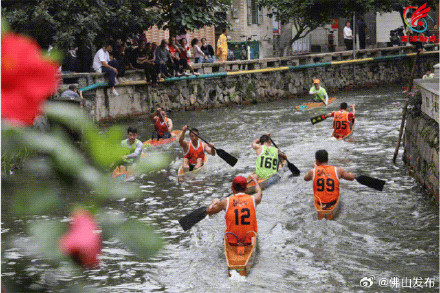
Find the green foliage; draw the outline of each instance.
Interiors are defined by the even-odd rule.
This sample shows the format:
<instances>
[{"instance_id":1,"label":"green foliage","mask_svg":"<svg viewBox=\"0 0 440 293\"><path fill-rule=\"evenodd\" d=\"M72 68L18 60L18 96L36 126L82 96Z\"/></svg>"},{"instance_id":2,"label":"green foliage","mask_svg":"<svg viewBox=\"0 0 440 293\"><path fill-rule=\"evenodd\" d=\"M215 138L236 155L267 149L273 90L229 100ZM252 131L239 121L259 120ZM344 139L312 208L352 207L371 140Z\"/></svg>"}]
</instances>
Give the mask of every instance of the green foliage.
<instances>
[{"instance_id":1,"label":"green foliage","mask_svg":"<svg viewBox=\"0 0 440 293\"><path fill-rule=\"evenodd\" d=\"M230 0L207 0L193 1L171 0L158 1L154 0L60 0L40 1L8 1L2 4L2 14L15 31L33 36L44 48L54 41L59 49L65 49L83 42L87 44L99 44L106 38L111 36L115 38L136 35L156 24L158 27L169 28L172 34L179 34L187 30L191 31L208 25L223 26L227 25L225 17L217 12L225 12L229 10Z\"/></svg>"},{"instance_id":2,"label":"green foliage","mask_svg":"<svg viewBox=\"0 0 440 293\"><path fill-rule=\"evenodd\" d=\"M142 195L141 190L135 185L116 181L109 172L105 173L101 169L109 169L109 165L122 157L120 142L124 135L123 129L112 127L105 134L76 107L59 103L47 103L44 112L51 123L50 132L42 132L34 128L16 127L2 121L2 153L7 154L8 158L19 158L22 162L21 167L12 175L2 174L2 195L10 205L3 210L5 217L27 217L37 215L44 220L34 219L27 224L27 232L39 245L39 251L32 251L37 258L42 256L53 266L67 266L69 273L80 275L82 269L59 250L59 239L68 229L68 222L56 220L57 215L64 219L75 209L79 208L88 210L94 214L103 233L103 239L116 238L124 245L143 259L150 257L162 247L162 240L149 226L131 217L128 221L122 214L112 218L102 211L108 201L123 198L134 198ZM146 163L140 162L137 170L145 174L168 166L170 162L169 156L155 156ZM81 142L73 143L68 133L80 132ZM34 155L30 159L23 155L23 150ZM61 194L63 190L67 190L70 195ZM83 293L80 288L69 288ZM2 154L2 166L4 159ZM47 220L47 215L51 215Z\"/></svg>"},{"instance_id":3,"label":"green foliage","mask_svg":"<svg viewBox=\"0 0 440 293\"><path fill-rule=\"evenodd\" d=\"M403 8L409 5L417 5L416 2L422 4L426 2L434 9L438 9L438 2L432 1L387 0L324 0L259 0L259 5L263 7L267 7L275 11L269 16L273 16L283 24L292 23L296 31L291 40L290 45L297 40L305 37L312 31L317 28L331 23L332 19L345 18L351 18L355 13L358 17L368 12L380 12L403 11Z\"/></svg>"},{"instance_id":4,"label":"green foliage","mask_svg":"<svg viewBox=\"0 0 440 293\"><path fill-rule=\"evenodd\" d=\"M159 235L154 232L151 227L141 222L132 220L126 220L118 215L106 213L100 214L100 220L102 223L102 229L104 237L115 237L131 250L144 259L147 259L155 254L163 245L163 243Z\"/></svg>"}]
</instances>

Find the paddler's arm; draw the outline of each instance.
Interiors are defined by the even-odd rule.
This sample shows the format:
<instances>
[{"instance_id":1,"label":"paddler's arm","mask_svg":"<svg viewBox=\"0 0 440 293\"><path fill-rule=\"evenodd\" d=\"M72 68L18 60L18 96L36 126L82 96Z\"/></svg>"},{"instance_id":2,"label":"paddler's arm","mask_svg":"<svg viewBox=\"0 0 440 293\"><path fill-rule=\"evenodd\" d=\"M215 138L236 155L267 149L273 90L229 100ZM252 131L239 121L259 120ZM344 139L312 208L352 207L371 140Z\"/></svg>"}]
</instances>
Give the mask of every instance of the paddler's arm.
<instances>
[{"instance_id":1,"label":"paddler's arm","mask_svg":"<svg viewBox=\"0 0 440 293\"><path fill-rule=\"evenodd\" d=\"M167 123L168 130L170 133L171 134L173 128L173 124L172 120L168 118Z\"/></svg>"},{"instance_id":2,"label":"paddler's arm","mask_svg":"<svg viewBox=\"0 0 440 293\"><path fill-rule=\"evenodd\" d=\"M186 151L187 153L188 147L188 145L186 141L184 141L185 136L187 128L188 128L186 124L185 126L183 126L181 135L180 135L179 139L179 143L182 148L185 154Z\"/></svg>"},{"instance_id":3,"label":"paddler's arm","mask_svg":"<svg viewBox=\"0 0 440 293\"><path fill-rule=\"evenodd\" d=\"M221 211L226 209L227 202L227 198L219 199L215 198L217 199L214 199L206 211L206 212L208 215L212 215L217 213Z\"/></svg>"},{"instance_id":4,"label":"paddler's arm","mask_svg":"<svg viewBox=\"0 0 440 293\"><path fill-rule=\"evenodd\" d=\"M215 152L216 154L215 150L214 145L211 143L207 144L204 144L204 148L207 153L213 156L215 156Z\"/></svg>"},{"instance_id":5,"label":"paddler's arm","mask_svg":"<svg viewBox=\"0 0 440 293\"><path fill-rule=\"evenodd\" d=\"M262 191L260 186L258 182L258 177L255 173L251 175L251 179L255 182L255 191L256 191L254 195L253 196L255 200L255 204L257 205L261 202L262 198Z\"/></svg>"},{"instance_id":6,"label":"paddler's arm","mask_svg":"<svg viewBox=\"0 0 440 293\"><path fill-rule=\"evenodd\" d=\"M345 171L343 168L337 167L337 171L339 179L340 178L342 178L346 180L353 181L355 179L355 175L353 173Z\"/></svg>"},{"instance_id":7,"label":"paddler's arm","mask_svg":"<svg viewBox=\"0 0 440 293\"><path fill-rule=\"evenodd\" d=\"M313 169L312 169L310 170L309 170L307 174L304 176L304 180L307 181L309 181L313 179Z\"/></svg>"},{"instance_id":8,"label":"paddler's arm","mask_svg":"<svg viewBox=\"0 0 440 293\"><path fill-rule=\"evenodd\" d=\"M278 155L281 159L286 160L287 160L287 156L279 150L278 151Z\"/></svg>"},{"instance_id":9,"label":"paddler's arm","mask_svg":"<svg viewBox=\"0 0 440 293\"><path fill-rule=\"evenodd\" d=\"M160 114L161 110L161 108L157 108L155 112L152 113L149 117L152 122L156 122L156 121L158 118Z\"/></svg>"},{"instance_id":10,"label":"paddler's arm","mask_svg":"<svg viewBox=\"0 0 440 293\"><path fill-rule=\"evenodd\" d=\"M355 108L355 104L352 105L353 113L352 111L353 115L353 120L355 117L355 112L356 114Z\"/></svg>"}]
</instances>

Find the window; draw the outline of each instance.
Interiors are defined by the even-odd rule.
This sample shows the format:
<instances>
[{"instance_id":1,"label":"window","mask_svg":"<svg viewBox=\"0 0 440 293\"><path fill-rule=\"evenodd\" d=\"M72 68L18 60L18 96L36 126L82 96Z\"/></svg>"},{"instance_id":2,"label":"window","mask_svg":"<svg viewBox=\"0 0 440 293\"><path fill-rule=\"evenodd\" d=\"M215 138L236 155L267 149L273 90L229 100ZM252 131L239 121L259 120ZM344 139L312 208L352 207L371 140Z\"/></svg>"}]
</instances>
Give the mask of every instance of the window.
<instances>
[{"instance_id":1,"label":"window","mask_svg":"<svg viewBox=\"0 0 440 293\"><path fill-rule=\"evenodd\" d=\"M257 4L257 0L247 0L247 11L248 21L248 25L255 24L261 24L263 15L262 13L262 9L259 8Z\"/></svg>"}]
</instances>

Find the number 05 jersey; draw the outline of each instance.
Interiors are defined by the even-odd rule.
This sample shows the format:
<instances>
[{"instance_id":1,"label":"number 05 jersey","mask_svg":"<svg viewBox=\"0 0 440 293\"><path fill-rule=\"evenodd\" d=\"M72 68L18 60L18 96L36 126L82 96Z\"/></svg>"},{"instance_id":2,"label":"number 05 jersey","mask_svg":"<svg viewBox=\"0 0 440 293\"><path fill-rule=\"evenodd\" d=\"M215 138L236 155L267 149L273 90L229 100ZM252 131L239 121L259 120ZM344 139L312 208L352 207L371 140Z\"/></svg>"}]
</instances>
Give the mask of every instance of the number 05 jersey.
<instances>
[{"instance_id":1,"label":"number 05 jersey","mask_svg":"<svg viewBox=\"0 0 440 293\"><path fill-rule=\"evenodd\" d=\"M327 203L331 202L335 200L339 197L339 179L337 175L336 167L328 165L319 166L315 167L314 172L313 184L314 196L323 203Z\"/></svg>"},{"instance_id":2,"label":"number 05 jersey","mask_svg":"<svg viewBox=\"0 0 440 293\"><path fill-rule=\"evenodd\" d=\"M225 232L230 232L234 234L238 237L239 241L246 244L250 244L253 233L246 233L250 231L258 232L255 207L255 201L254 197L244 193L240 193L229 197L225 216L226 223L226 227ZM237 244L237 238L230 234L227 234L228 242L232 244Z\"/></svg>"}]
</instances>

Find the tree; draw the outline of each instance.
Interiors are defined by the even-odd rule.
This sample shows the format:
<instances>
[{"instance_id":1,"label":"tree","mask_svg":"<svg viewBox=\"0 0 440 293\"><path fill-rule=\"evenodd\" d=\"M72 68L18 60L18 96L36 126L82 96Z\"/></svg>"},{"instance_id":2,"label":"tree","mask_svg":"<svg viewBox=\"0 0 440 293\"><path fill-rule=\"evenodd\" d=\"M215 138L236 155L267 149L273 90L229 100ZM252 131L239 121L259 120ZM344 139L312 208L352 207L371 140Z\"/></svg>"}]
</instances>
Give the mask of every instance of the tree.
<instances>
[{"instance_id":1,"label":"tree","mask_svg":"<svg viewBox=\"0 0 440 293\"><path fill-rule=\"evenodd\" d=\"M219 27L224 27L228 26L227 19L218 13L222 12L229 11L231 2L230 0L205 0L193 1L171 0L161 0L156 2L155 6L161 14L161 20L156 24L160 27L170 30L171 34L176 35L202 28L205 26L213 25Z\"/></svg>"},{"instance_id":2,"label":"tree","mask_svg":"<svg viewBox=\"0 0 440 293\"><path fill-rule=\"evenodd\" d=\"M340 0L338 1L329 0L259 0L259 6L266 7L274 11L268 16L274 17L283 24L291 23L297 31L290 41L289 46L295 41L304 37L317 28L331 23L332 19L343 18L351 18L353 14L362 15L368 12L383 12L400 11L402 13L404 8L409 5L417 6L427 2L432 8L437 9L438 4L434 1L429 1L423 0L419 1L399 0Z\"/></svg>"},{"instance_id":3,"label":"tree","mask_svg":"<svg viewBox=\"0 0 440 293\"><path fill-rule=\"evenodd\" d=\"M13 30L33 36L45 48L54 40L58 48L65 49L83 42L96 44L102 41L101 39L111 36L115 38L135 35L156 24L159 28L169 29L174 34L178 34L186 30L193 30L201 28L207 25L225 26L227 23L225 18L220 16L217 12L227 11L231 0L195 1L171 0L40 0L15 1L7 0L2 2L2 13Z\"/></svg>"}]
</instances>

